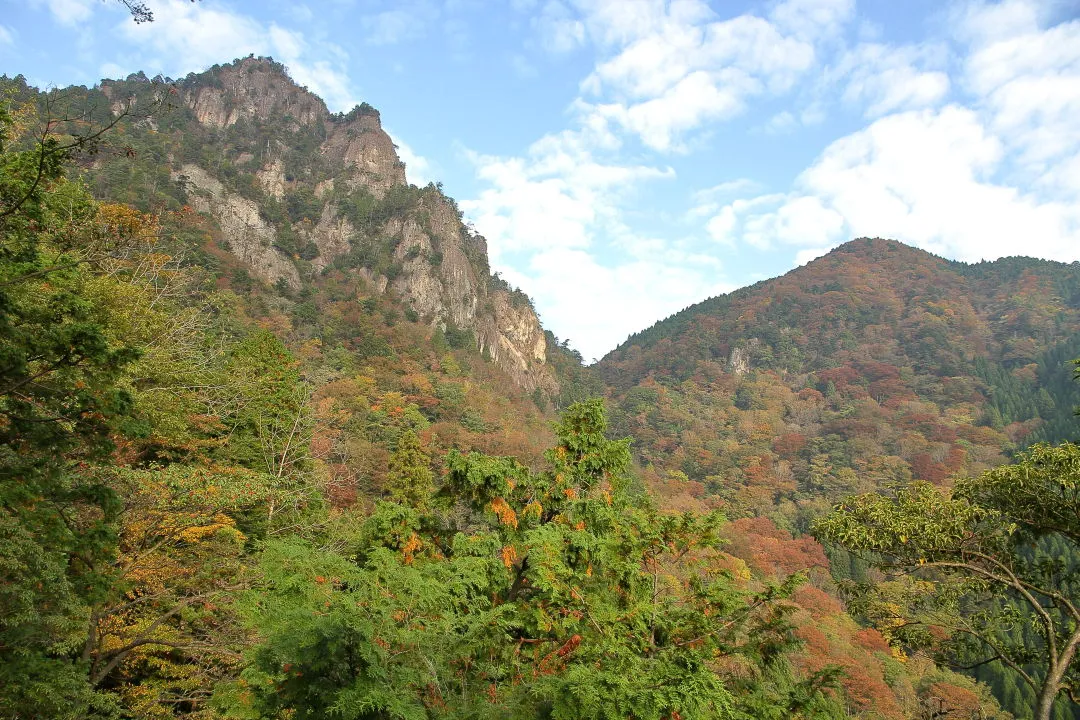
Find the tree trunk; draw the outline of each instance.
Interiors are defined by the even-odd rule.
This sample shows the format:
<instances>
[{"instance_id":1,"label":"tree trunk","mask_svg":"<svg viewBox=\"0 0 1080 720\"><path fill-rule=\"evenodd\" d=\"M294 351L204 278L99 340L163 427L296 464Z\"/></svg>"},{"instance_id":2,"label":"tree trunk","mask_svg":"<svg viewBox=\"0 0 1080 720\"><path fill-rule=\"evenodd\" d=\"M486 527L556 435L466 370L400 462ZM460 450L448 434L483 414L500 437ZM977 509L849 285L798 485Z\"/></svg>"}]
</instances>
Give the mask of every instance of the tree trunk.
<instances>
[{"instance_id":1,"label":"tree trunk","mask_svg":"<svg viewBox=\"0 0 1080 720\"><path fill-rule=\"evenodd\" d=\"M1050 676L1055 674L1060 675L1052 670L1051 671L1039 692L1036 711L1034 716L1035 720L1051 720L1054 704L1060 688L1060 676L1056 682Z\"/></svg>"},{"instance_id":2,"label":"tree trunk","mask_svg":"<svg viewBox=\"0 0 1080 720\"><path fill-rule=\"evenodd\" d=\"M1075 657L1077 649L1080 645L1080 627L1076 627L1058 658L1051 658L1046 677L1038 695L1038 702L1035 715L1035 720L1051 720L1055 701L1060 691L1064 677Z\"/></svg>"}]
</instances>

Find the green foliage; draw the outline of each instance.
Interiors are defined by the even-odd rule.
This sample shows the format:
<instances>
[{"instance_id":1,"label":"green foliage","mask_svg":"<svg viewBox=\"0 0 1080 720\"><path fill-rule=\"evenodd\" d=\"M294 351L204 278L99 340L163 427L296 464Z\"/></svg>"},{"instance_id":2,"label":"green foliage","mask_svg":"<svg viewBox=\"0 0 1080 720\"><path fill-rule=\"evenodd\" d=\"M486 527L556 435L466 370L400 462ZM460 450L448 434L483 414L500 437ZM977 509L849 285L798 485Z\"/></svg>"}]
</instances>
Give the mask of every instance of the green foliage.
<instances>
[{"instance_id":1,"label":"green foliage","mask_svg":"<svg viewBox=\"0 0 1080 720\"><path fill-rule=\"evenodd\" d=\"M450 452L439 510L422 511L384 503L349 537L341 554L294 542L272 543L264 559L265 584L248 598L249 617L265 641L255 652L241 692L224 699L256 713L289 713L298 719L336 714L348 718L508 717L529 718L742 718L738 696L755 697L756 682L717 674L717 659L741 657L769 667L791 643L781 601L797 581L749 593L716 567L720 516L664 515L627 497L628 440L607 440L602 402L573 405L556 428L558 443L547 455L551 468L536 474L512 459ZM821 686L795 684L773 698L776 718L792 705L823 705Z\"/></svg>"},{"instance_id":2,"label":"green foliage","mask_svg":"<svg viewBox=\"0 0 1080 720\"><path fill-rule=\"evenodd\" d=\"M132 409L132 398L116 386L121 371L139 355L137 349L109 342L104 308L85 297L88 275L78 252L78 241L85 241L96 209L86 194L63 183L63 163L69 152L51 135L29 150L12 151L13 117L0 106L0 542L0 687L0 715L18 716L82 717L109 705L87 683L78 656L88 606L102 594L106 580L100 568L108 563L116 543L111 523L119 510L119 500L110 487L77 471L78 465L105 459L113 448L111 433L119 428Z\"/></svg>"},{"instance_id":3,"label":"green foliage","mask_svg":"<svg viewBox=\"0 0 1080 720\"><path fill-rule=\"evenodd\" d=\"M1068 443L1057 446L1038 445L1019 455L1016 463L959 480L951 496L925 482L902 487L889 496L865 495L845 501L814 527L820 536L853 552L872 552L876 567L897 577L897 581L877 586L865 583L847 585L855 608L880 623L893 642L913 648L930 648L944 660L966 667L998 662L1020 678L1035 698L1034 717L1049 718L1058 695L1072 690L1080 678L1080 662L1075 655L1080 641L1080 592L1074 560L1080 556L1080 494L1080 447Z\"/></svg>"},{"instance_id":4,"label":"green foliage","mask_svg":"<svg viewBox=\"0 0 1080 720\"><path fill-rule=\"evenodd\" d=\"M386 483L386 491L390 498L396 502L418 508L423 508L427 503L433 491L433 474L430 468L430 458L423 449L418 438L414 432L410 430L405 432L399 437L396 448L390 457Z\"/></svg>"}]
</instances>

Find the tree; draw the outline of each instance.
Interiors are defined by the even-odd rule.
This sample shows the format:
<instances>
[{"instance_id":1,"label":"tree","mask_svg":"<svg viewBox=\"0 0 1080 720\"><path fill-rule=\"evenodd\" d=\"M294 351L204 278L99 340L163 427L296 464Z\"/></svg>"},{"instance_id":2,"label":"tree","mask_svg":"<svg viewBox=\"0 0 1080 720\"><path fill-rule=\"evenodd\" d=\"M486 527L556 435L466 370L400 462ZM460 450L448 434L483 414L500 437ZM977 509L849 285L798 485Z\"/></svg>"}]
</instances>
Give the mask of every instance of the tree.
<instances>
[{"instance_id":1,"label":"tree","mask_svg":"<svg viewBox=\"0 0 1080 720\"><path fill-rule=\"evenodd\" d=\"M107 458L113 447L112 436L130 416L132 398L116 384L123 368L138 356L138 349L110 341L107 312L85 294L89 273L79 251L88 242L97 207L84 191L63 181L64 163L73 145L64 145L47 130L31 150L12 150L15 120L5 107L0 107L0 609L0 715L14 716L84 717L109 703L90 689L76 651L85 632L87 608L104 590L107 576L102 572L115 548L114 520L120 507L117 496L105 483L79 472L79 466Z\"/></svg>"},{"instance_id":2,"label":"tree","mask_svg":"<svg viewBox=\"0 0 1080 720\"><path fill-rule=\"evenodd\" d=\"M118 0L130 13L134 22L138 23L153 22L154 18L153 13L146 3L139 0ZM197 0L190 0L194 3Z\"/></svg>"},{"instance_id":3,"label":"tree","mask_svg":"<svg viewBox=\"0 0 1080 720\"><path fill-rule=\"evenodd\" d=\"M430 458L420 444L419 439L413 431L409 430L402 434L398 440L397 447L390 457L385 489L393 501L419 508L425 507L433 491L433 475L430 468Z\"/></svg>"},{"instance_id":4,"label":"tree","mask_svg":"<svg viewBox=\"0 0 1080 720\"><path fill-rule=\"evenodd\" d=\"M1010 669L1036 696L1035 718L1048 720L1060 695L1080 700L1080 574L1076 565L1080 552L1080 446L1066 443L1056 446L1040 444L1019 455L1016 463L990 470L977 477L959 480L951 494L922 481L901 487L890 495L864 495L846 500L815 525L818 536L854 552L871 553L876 566L895 581L878 585L847 583L852 609L875 620L896 645L931 650L938 659L968 669L996 662Z\"/></svg>"},{"instance_id":5,"label":"tree","mask_svg":"<svg viewBox=\"0 0 1080 720\"><path fill-rule=\"evenodd\" d=\"M752 704L755 717L791 717L829 705L820 692L823 676L788 684L772 695L761 691L762 677L773 677L792 641L782 599L796 581L751 592L720 568L719 515L663 515L627 492L628 441L607 439L602 400L572 405L556 428L558 444L547 453L549 469L535 473L513 459L450 452L444 483L430 511L384 502L361 526L337 538L346 550L340 554L298 541L270 542L264 560L265 586L248 596L250 620L265 641L255 652L242 684L221 698L237 711L304 718L498 718L609 719L733 718Z\"/></svg>"}]
</instances>

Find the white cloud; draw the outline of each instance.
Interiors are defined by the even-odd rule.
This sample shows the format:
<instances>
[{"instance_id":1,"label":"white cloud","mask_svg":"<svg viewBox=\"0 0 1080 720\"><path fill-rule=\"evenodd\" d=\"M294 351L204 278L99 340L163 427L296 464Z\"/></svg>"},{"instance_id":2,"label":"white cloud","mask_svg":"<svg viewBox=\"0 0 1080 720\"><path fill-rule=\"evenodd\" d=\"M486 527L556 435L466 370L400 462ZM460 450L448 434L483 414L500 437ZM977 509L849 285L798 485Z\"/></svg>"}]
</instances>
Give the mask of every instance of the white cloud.
<instances>
[{"instance_id":1,"label":"white cloud","mask_svg":"<svg viewBox=\"0 0 1080 720\"><path fill-rule=\"evenodd\" d=\"M587 361L601 357L634 332L656 320L665 317L707 297L732 290L732 285L717 281L709 270L698 267L672 267L641 260L607 265L589 253L574 248L558 248L536 255L525 273L504 273L511 282L519 285L533 296L545 326L568 338L572 346L580 350Z\"/></svg>"},{"instance_id":2,"label":"white cloud","mask_svg":"<svg viewBox=\"0 0 1080 720\"><path fill-rule=\"evenodd\" d=\"M95 0L34 0L34 6L46 5L54 19L60 24L71 27L87 22L94 10Z\"/></svg>"},{"instance_id":3,"label":"white cloud","mask_svg":"<svg viewBox=\"0 0 1080 720\"><path fill-rule=\"evenodd\" d=\"M620 196L640 180L669 177L671 172L650 167L609 165L598 162L583 146L579 135L573 132L544 137L533 145L527 158L507 158L473 155L478 177L489 185L477 198L461 203L478 230L488 238L493 262L498 264L504 255L521 252L536 252L554 247L571 248L587 248L592 245L594 233L617 215Z\"/></svg>"},{"instance_id":4,"label":"white cloud","mask_svg":"<svg viewBox=\"0 0 1080 720\"><path fill-rule=\"evenodd\" d=\"M764 128L765 132L769 134L780 134L790 132L797 125L797 121L795 117L790 111L784 110L772 116L766 124Z\"/></svg>"},{"instance_id":5,"label":"white cloud","mask_svg":"<svg viewBox=\"0 0 1080 720\"><path fill-rule=\"evenodd\" d=\"M140 69L179 76L248 55L271 55L288 66L290 74L297 83L306 86L325 100L332 110L347 110L357 103L347 73L342 69L343 51L332 45L320 45L318 52L328 57L318 57L302 34L273 24L266 26L251 17L219 9L205 3L193 3L182 0L165 0L154 5L155 22L140 24L125 21L116 28L120 35L150 53L140 61Z\"/></svg>"},{"instance_id":6,"label":"white cloud","mask_svg":"<svg viewBox=\"0 0 1080 720\"><path fill-rule=\"evenodd\" d=\"M855 0L788 0L777 5L770 16L774 23L783 30L803 39L812 40L834 37L854 17Z\"/></svg>"},{"instance_id":7,"label":"white cloud","mask_svg":"<svg viewBox=\"0 0 1080 720\"><path fill-rule=\"evenodd\" d=\"M940 103L950 91L950 79L943 69L945 62L945 54L942 48L907 46L894 46L878 43L864 43L845 53L841 58L833 72L839 82L847 83L842 98L847 102L864 106L866 117L876 117L895 111L935 106Z\"/></svg>"},{"instance_id":8,"label":"white cloud","mask_svg":"<svg viewBox=\"0 0 1080 720\"><path fill-rule=\"evenodd\" d=\"M660 151L685 150L681 137L709 123L724 120L744 112L750 98L786 93L817 62L815 43L831 41L852 16L852 0L788 0L777 5L768 18L747 14L721 21L704 3L686 0L668 4L652 2L617 3L606 1L587 3L584 22L590 36L602 47L612 47L615 53L600 62L582 84L583 92L598 99L590 103L594 111L627 132L638 136L647 147Z\"/></svg>"},{"instance_id":9,"label":"white cloud","mask_svg":"<svg viewBox=\"0 0 1080 720\"><path fill-rule=\"evenodd\" d=\"M544 5L539 14L532 19L532 25L539 32L542 46L549 52L559 54L568 52L582 45L585 41L585 25L580 19L576 18L570 8L558 0L549 0Z\"/></svg>"},{"instance_id":10,"label":"white cloud","mask_svg":"<svg viewBox=\"0 0 1080 720\"><path fill-rule=\"evenodd\" d=\"M743 241L761 246L776 241L791 245L818 248L858 236L891 237L952 258L967 260L993 259L1021 251L1041 257L1072 261L1080 256L1080 209L1078 205L1042 199L993 180L1004 159L1005 148L971 109L953 105L938 111L907 112L879 119L867 128L832 143L796 183L797 188L774 209L759 213L752 207L729 206L737 218ZM729 222L723 212L717 215L719 224Z\"/></svg>"},{"instance_id":11,"label":"white cloud","mask_svg":"<svg viewBox=\"0 0 1080 720\"><path fill-rule=\"evenodd\" d=\"M1080 19L1039 30L1037 9L1026 3L1013 2L968 11L961 32L972 38L972 52L966 60L964 77L967 88L976 95L979 108L988 118L989 125L1016 154L1016 161L1025 174L1021 179L1042 185L1044 189L1074 197L1080 194L1080 185L1073 174L1060 172L1060 166L1070 164L1080 151ZM1004 34L989 21L1007 13L1014 22L1010 33Z\"/></svg>"},{"instance_id":12,"label":"white cloud","mask_svg":"<svg viewBox=\"0 0 1080 720\"><path fill-rule=\"evenodd\" d=\"M10 46L14 45L14 31L4 25L0 25L0 47Z\"/></svg>"},{"instance_id":13,"label":"white cloud","mask_svg":"<svg viewBox=\"0 0 1080 720\"><path fill-rule=\"evenodd\" d=\"M107 62L100 66L100 73L102 78L117 79L122 79L128 74L123 67L115 63Z\"/></svg>"},{"instance_id":14,"label":"white cloud","mask_svg":"<svg viewBox=\"0 0 1080 720\"><path fill-rule=\"evenodd\" d=\"M292 78L299 84L307 87L325 101L330 111L347 111L359 103L346 72L327 60L306 61L301 57L289 58L282 56Z\"/></svg>"},{"instance_id":15,"label":"white cloud","mask_svg":"<svg viewBox=\"0 0 1080 720\"><path fill-rule=\"evenodd\" d=\"M437 8L427 3L420 3L368 15L360 21L364 31L364 40L371 45L391 45L419 38L425 34L429 20L437 14Z\"/></svg>"},{"instance_id":16,"label":"white cloud","mask_svg":"<svg viewBox=\"0 0 1080 720\"><path fill-rule=\"evenodd\" d=\"M809 248L800 250L796 253L794 262L795 266L801 266L806 264L819 257L823 256L836 247L835 245L823 246L825 247Z\"/></svg>"},{"instance_id":17,"label":"white cloud","mask_svg":"<svg viewBox=\"0 0 1080 720\"><path fill-rule=\"evenodd\" d=\"M471 154L479 179L488 186L476 197L460 204L478 231L487 238L493 267L532 295L546 326L569 339L589 358L605 353L634 330L701 297L703 290L711 287L703 271L711 265L683 249L629 232L623 220L627 204L636 197L642 183L673 178L672 169L605 161L596 156L612 141L603 127L587 127L549 135L535 142L524 156L504 158ZM613 262L604 258L627 258Z\"/></svg>"},{"instance_id":18,"label":"white cloud","mask_svg":"<svg viewBox=\"0 0 1080 720\"><path fill-rule=\"evenodd\" d=\"M759 184L748 178L739 178L734 180L726 181L705 189L699 190L693 193L692 198L693 205L687 213L687 219L698 218L714 214L722 207L722 202L733 196L750 193L759 189Z\"/></svg>"},{"instance_id":19,"label":"white cloud","mask_svg":"<svg viewBox=\"0 0 1080 720\"><path fill-rule=\"evenodd\" d=\"M987 43L1038 31L1041 23L1045 18L1047 4L1028 0L1004 0L1000 2L987 2L983 0L971 0L954 4L950 9L949 24L960 38L968 42Z\"/></svg>"},{"instance_id":20,"label":"white cloud","mask_svg":"<svg viewBox=\"0 0 1080 720\"><path fill-rule=\"evenodd\" d=\"M432 164L428 159L418 154L404 141L391 131L387 131L397 148L397 153L400 159L405 163L408 182L421 187L427 185L435 180Z\"/></svg>"}]
</instances>

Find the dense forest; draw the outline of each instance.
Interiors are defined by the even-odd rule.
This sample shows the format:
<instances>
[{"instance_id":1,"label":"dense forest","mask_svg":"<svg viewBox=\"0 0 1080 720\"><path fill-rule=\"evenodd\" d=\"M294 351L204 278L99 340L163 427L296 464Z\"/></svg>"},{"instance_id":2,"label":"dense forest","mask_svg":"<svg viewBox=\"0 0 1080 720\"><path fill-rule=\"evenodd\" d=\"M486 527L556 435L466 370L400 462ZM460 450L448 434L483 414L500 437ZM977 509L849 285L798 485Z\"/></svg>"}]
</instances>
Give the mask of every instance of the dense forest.
<instances>
[{"instance_id":1,"label":"dense forest","mask_svg":"<svg viewBox=\"0 0 1080 720\"><path fill-rule=\"evenodd\" d=\"M366 104L336 116L270 59L248 58L179 80L142 76L41 93L19 78L0 80L0 718L938 718L1079 717L1077 674L1080 450L1072 360L1080 355L1080 266L1019 258L965 266L887 240L857 240L785 276L697 305L633 337L594 367L540 325L529 298L490 271L485 244L438 185L412 187L375 110Z\"/></svg>"}]
</instances>

